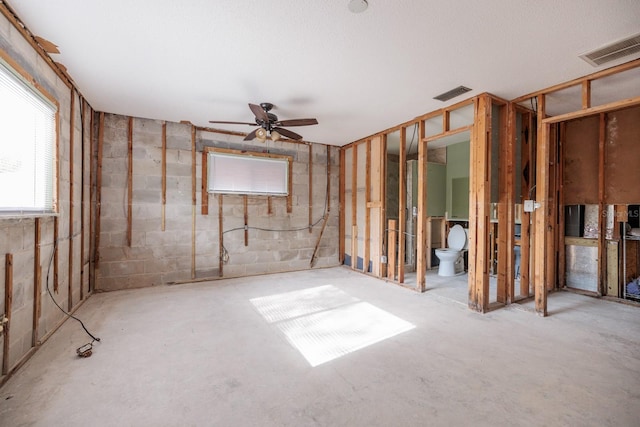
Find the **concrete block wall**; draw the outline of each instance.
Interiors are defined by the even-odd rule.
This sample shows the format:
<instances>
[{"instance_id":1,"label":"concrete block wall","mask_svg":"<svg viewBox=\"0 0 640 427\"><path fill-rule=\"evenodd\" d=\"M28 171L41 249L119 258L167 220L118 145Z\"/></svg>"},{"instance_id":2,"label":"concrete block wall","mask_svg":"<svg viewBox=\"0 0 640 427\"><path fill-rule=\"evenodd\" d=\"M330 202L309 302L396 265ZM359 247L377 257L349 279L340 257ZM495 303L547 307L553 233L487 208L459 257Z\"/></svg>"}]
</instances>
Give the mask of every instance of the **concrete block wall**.
<instances>
[{"instance_id":1,"label":"concrete block wall","mask_svg":"<svg viewBox=\"0 0 640 427\"><path fill-rule=\"evenodd\" d=\"M0 51L15 63L58 102L58 163L57 215L40 216L40 241L36 242L36 217L0 215L0 314L6 314L5 299L5 254L13 254L13 287L8 362L10 370L19 364L32 349L34 340L37 345L49 336L67 317L55 306L47 291L48 284L56 301L66 310L72 310L83 299L89 295L89 235L90 150L89 125L91 118L91 109L87 106L85 110L84 133L80 113L81 97L67 85L5 16L0 13ZM57 293L55 291L53 255L54 246L58 253ZM37 319L37 334L33 326L35 301L40 300L40 315ZM35 296L36 270L40 270L40 293ZM71 129L71 101L74 96L74 130ZM70 202L71 178L71 165L73 167L73 207ZM56 245L54 238L54 224L56 218L58 222L58 240ZM74 137L73 166L71 163L71 131ZM40 264L35 265L36 250L40 252ZM86 266L81 265L80 254L83 249ZM85 226L84 241L81 242L81 225ZM81 217L83 197L85 214L84 221ZM70 258L69 245L73 238L73 251ZM0 336L0 349L4 344L5 336ZM73 209L73 223L70 227L70 213Z\"/></svg>"},{"instance_id":2,"label":"concrete block wall","mask_svg":"<svg viewBox=\"0 0 640 427\"><path fill-rule=\"evenodd\" d=\"M192 125L166 122L166 190L165 229L162 231L162 121L133 118L132 239L130 248L126 242L127 220L128 125L129 117L107 114L104 121L99 260L96 269L96 289L109 290L143 287L219 276L219 246L218 195L208 195L208 214L202 215L202 151L204 146L290 155L294 160L293 169L292 212L287 212L286 197L272 197L272 214L268 213L267 196L248 196L248 210L249 242L244 246L244 230L232 230L244 226L244 196L223 195L223 236L229 261L223 265L222 277L232 277L307 269L321 228L325 205L327 178L327 147L320 144L312 144L313 214L315 226L308 232L309 203L309 145L286 142L246 142L240 137L201 131L196 131L196 194L195 217L192 216ZM331 174L331 206L330 217L322 238L315 267L338 265L339 149L333 146L330 150Z\"/></svg>"}]
</instances>

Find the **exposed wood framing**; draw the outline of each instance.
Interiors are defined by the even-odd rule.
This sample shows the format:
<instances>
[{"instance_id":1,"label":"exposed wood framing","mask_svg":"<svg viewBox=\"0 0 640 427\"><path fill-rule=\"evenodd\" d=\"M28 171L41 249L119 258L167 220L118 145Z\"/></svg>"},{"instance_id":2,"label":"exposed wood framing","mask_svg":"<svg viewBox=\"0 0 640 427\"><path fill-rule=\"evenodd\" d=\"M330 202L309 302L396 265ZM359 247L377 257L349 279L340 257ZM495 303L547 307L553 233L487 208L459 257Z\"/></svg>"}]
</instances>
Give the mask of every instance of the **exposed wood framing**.
<instances>
[{"instance_id":1,"label":"exposed wood framing","mask_svg":"<svg viewBox=\"0 0 640 427\"><path fill-rule=\"evenodd\" d=\"M310 262L310 268L314 266L317 256L319 250L320 242L328 221L329 216L329 212L327 211L324 216L322 226L315 245Z\"/></svg>"},{"instance_id":2,"label":"exposed wood framing","mask_svg":"<svg viewBox=\"0 0 640 427\"><path fill-rule=\"evenodd\" d=\"M591 107L591 80L584 80L582 83L581 93L582 97L582 107L583 109L587 109Z\"/></svg>"},{"instance_id":3,"label":"exposed wood framing","mask_svg":"<svg viewBox=\"0 0 640 427\"><path fill-rule=\"evenodd\" d=\"M351 257L352 265L353 270L357 268L358 249L357 235L358 237L357 216L357 176L358 154L357 146L353 146L352 163L352 174L351 178L352 182L351 188L352 188L352 198L351 202L352 206L351 212L352 214L352 250Z\"/></svg>"},{"instance_id":4,"label":"exposed wood framing","mask_svg":"<svg viewBox=\"0 0 640 427\"><path fill-rule=\"evenodd\" d=\"M313 228L312 226L313 222L313 148L311 143L308 146L308 232L312 234Z\"/></svg>"},{"instance_id":5,"label":"exposed wood framing","mask_svg":"<svg viewBox=\"0 0 640 427\"><path fill-rule=\"evenodd\" d=\"M81 148L81 183L80 218L80 294L80 300L84 299L85 257L85 178L85 135L84 128L85 130L86 104L83 98L80 98L81 102Z\"/></svg>"},{"instance_id":6,"label":"exposed wood framing","mask_svg":"<svg viewBox=\"0 0 640 427\"><path fill-rule=\"evenodd\" d=\"M367 140L366 144L365 167L365 217L364 232L363 247L364 251L363 256L363 265L362 272L369 272L369 268L371 248L370 249L371 241L371 206L370 208L371 196L371 140Z\"/></svg>"},{"instance_id":7,"label":"exposed wood framing","mask_svg":"<svg viewBox=\"0 0 640 427\"><path fill-rule=\"evenodd\" d=\"M490 214L489 216L491 166L490 162L491 144L491 98L487 95L482 95L477 98L476 111L476 124L473 129L470 157L470 201L469 224L470 233L469 240L469 308L483 313L488 310L489 300L488 245Z\"/></svg>"},{"instance_id":8,"label":"exposed wood framing","mask_svg":"<svg viewBox=\"0 0 640 427\"><path fill-rule=\"evenodd\" d=\"M345 246L345 241L346 237L345 228L345 168L345 150L340 149L339 154L339 263L344 264Z\"/></svg>"},{"instance_id":9,"label":"exposed wood framing","mask_svg":"<svg viewBox=\"0 0 640 427\"><path fill-rule=\"evenodd\" d=\"M223 267L225 255L224 244L223 218L223 195L219 193L218 198L218 226L219 248L219 269L218 273L219 277L223 277Z\"/></svg>"},{"instance_id":10,"label":"exposed wood framing","mask_svg":"<svg viewBox=\"0 0 640 427\"><path fill-rule=\"evenodd\" d=\"M555 124L550 126L549 131L549 157L548 161L549 177L546 215L548 216L547 223L547 248L546 253L547 259L546 266L547 270L546 275L546 279L547 291L551 291L556 288L557 246L558 246L557 225L557 206L558 208L557 189L558 176L557 173L557 152L558 140L557 125Z\"/></svg>"},{"instance_id":11,"label":"exposed wood framing","mask_svg":"<svg viewBox=\"0 0 640 427\"><path fill-rule=\"evenodd\" d=\"M396 276L396 262L397 254L396 250L397 236L397 220L388 220L388 240L387 238L388 245L388 260L387 278L391 280L395 280Z\"/></svg>"},{"instance_id":12,"label":"exposed wood framing","mask_svg":"<svg viewBox=\"0 0 640 427\"><path fill-rule=\"evenodd\" d=\"M381 136L380 153L379 151L380 159L380 184L379 186L381 210L380 208L379 230L381 254L388 254L387 235L385 231L387 227L386 216L386 178L387 164L386 160L387 146L387 135L383 134ZM386 277L388 266L388 256L387 258L387 263L381 264L381 267L379 277Z\"/></svg>"},{"instance_id":13,"label":"exposed wood framing","mask_svg":"<svg viewBox=\"0 0 640 427\"><path fill-rule=\"evenodd\" d=\"M511 290L514 274L514 227L513 214L514 172L513 168L515 157L514 145L516 140L510 137L510 122L512 118L507 105L501 105L499 112L499 141L492 141L492 144L499 144L498 155L499 159L498 184L499 197L498 202L498 213L497 240L498 249L497 260L497 302L502 303L507 303L511 301Z\"/></svg>"},{"instance_id":14,"label":"exposed wood framing","mask_svg":"<svg viewBox=\"0 0 640 427\"><path fill-rule=\"evenodd\" d=\"M248 247L248 199L247 195L243 195L244 215L244 245Z\"/></svg>"},{"instance_id":15,"label":"exposed wood framing","mask_svg":"<svg viewBox=\"0 0 640 427\"><path fill-rule=\"evenodd\" d=\"M548 124L557 123L583 117L585 117L615 110L623 109L640 105L640 97L635 97L604 104L602 105L564 114L548 117L543 120L543 123Z\"/></svg>"},{"instance_id":16,"label":"exposed wood framing","mask_svg":"<svg viewBox=\"0 0 640 427\"><path fill-rule=\"evenodd\" d=\"M93 232L95 224L94 217L95 198L96 190L94 183L95 176L94 171L94 163L96 156L94 156L95 147L94 144L95 132L94 127L95 113L92 108L89 108L90 114L90 126L89 149L89 222L88 220L89 228L89 278L88 289L89 293L94 289L95 273L93 266L94 265L95 245L95 233ZM57 237L53 240L57 243Z\"/></svg>"},{"instance_id":17,"label":"exposed wood framing","mask_svg":"<svg viewBox=\"0 0 640 427\"><path fill-rule=\"evenodd\" d=\"M69 230L68 263L68 311L73 307L73 263L74 255L73 251L74 237L74 184L75 180L74 175L74 152L75 130L75 89L72 89L70 93L71 97L70 104L70 125L69 148Z\"/></svg>"},{"instance_id":18,"label":"exposed wood framing","mask_svg":"<svg viewBox=\"0 0 640 427\"><path fill-rule=\"evenodd\" d=\"M101 200L102 178L102 159L103 153L104 131L104 112L100 112L99 122L97 156L96 187L96 202L95 233L95 255L94 257L95 267L99 266L100 254L100 234Z\"/></svg>"},{"instance_id":19,"label":"exposed wood framing","mask_svg":"<svg viewBox=\"0 0 640 427\"><path fill-rule=\"evenodd\" d=\"M407 185L406 168L406 127L402 127L400 130L399 177L399 196L398 219L398 249L397 272L397 279L399 283L404 283L405 261L405 246L406 238L405 234L406 226L406 191Z\"/></svg>"},{"instance_id":20,"label":"exposed wood framing","mask_svg":"<svg viewBox=\"0 0 640 427\"><path fill-rule=\"evenodd\" d=\"M288 171L288 189L289 189L287 197L287 213L291 213L293 206L293 158L290 156L288 156L288 162L289 166ZM274 155L270 157L282 157L280 156Z\"/></svg>"},{"instance_id":21,"label":"exposed wood framing","mask_svg":"<svg viewBox=\"0 0 640 427\"><path fill-rule=\"evenodd\" d=\"M58 293L59 287L58 277L59 273L59 268L58 270L59 262L58 251L59 229L59 217L55 216L53 220L53 252L54 250L53 259L53 264L54 262L53 269L54 269L53 276L54 285L53 285L55 293Z\"/></svg>"},{"instance_id":22,"label":"exposed wood framing","mask_svg":"<svg viewBox=\"0 0 640 427\"><path fill-rule=\"evenodd\" d=\"M272 203L272 198L271 196L267 196L267 213L268 215L272 215L273 214Z\"/></svg>"},{"instance_id":23,"label":"exposed wood framing","mask_svg":"<svg viewBox=\"0 0 640 427\"><path fill-rule=\"evenodd\" d=\"M427 221L427 167L427 143L425 140L425 126L424 121L420 121L418 131L418 196L418 217L416 234L417 234L416 282L417 290L423 293L426 289L426 272L428 261L430 258L428 239L430 235L430 222Z\"/></svg>"},{"instance_id":24,"label":"exposed wood framing","mask_svg":"<svg viewBox=\"0 0 640 427\"><path fill-rule=\"evenodd\" d=\"M599 131L598 148L599 152L598 161L598 228L598 292L600 296L606 294L606 224L605 217L606 213L605 208L605 152L606 130L606 113L600 113L599 118Z\"/></svg>"},{"instance_id":25,"label":"exposed wood framing","mask_svg":"<svg viewBox=\"0 0 640 427\"><path fill-rule=\"evenodd\" d=\"M4 294L5 298L4 303L4 315L8 321L4 325L3 355L2 368L2 375L7 375L10 368L9 358L10 354L10 330L12 325L11 321L12 315L13 283L13 254L9 253L5 253L5 289ZM0 319L1 322L4 319Z\"/></svg>"},{"instance_id":26,"label":"exposed wood framing","mask_svg":"<svg viewBox=\"0 0 640 427\"><path fill-rule=\"evenodd\" d=\"M162 190L161 221L161 230L165 232L166 226L166 193L167 171L167 159L166 155L167 147L167 126L166 121L163 121L162 125L161 142L162 146L161 153L161 181Z\"/></svg>"},{"instance_id":27,"label":"exposed wood framing","mask_svg":"<svg viewBox=\"0 0 640 427\"><path fill-rule=\"evenodd\" d=\"M191 278L195 280L196 264L196 208L197 204L196 189L196 128L191 125L191 163L192 161L191 169L192 191L192 237L191 260Z\"/></svg>"},{"instance_id":28,"label":"exposed wood framing","mask_svg":"<svg viewBox=\"0 0 640 427\"><path fill-rule=\"evenodd\" d=\"M34 235L34 292L32 332L32 337L31 346L34 347L38 344L39 326L39 322L41 313L41 295L42 291L41 268L41 218L35 218L34 225L35 226Z\"/></svg>"},{"instance_id":29,"label":"exposed wood framing","mask_svg":"<svg viewBox=\"0 0 640 427\"><path fill-rule=\"evenodd\" d=\"M328 213L331 209L331 184L330 186L331 178L331 147L328 145L326 145L326 154L327 158L326 163L327 182L326 189L326 207Z\"/></svg>"},{"instance_id":30,"label":"exposed wood framing","mask_svg":"<svg viewBox=\"0 0 640 427\"><path fill-rule=\"evenodd\" d=\"M133 117L129 117L128 124L128 162L127 185L127 244L130 248L132 244L132 215L133 175Z\"/></svg>"},{"instance_id":31,"label":"exposed wood framing","mask_svg":"<svg viewBox=\"0 0 640 427\"><path fill-rule=\"evenodd\" d=\"M559 157L557 166L558 170L558 197L557 201L558 205L558 230L557 235L558 239L557 248L558 254L557 265L557 274L558 288L562 288L566 286L566 267L565 250L566 248L563 240L565 235L565 215L564 192L564 157L566 137L566 123L558 123L559 141L558 153Z\"/></svg>"},{"instance_id":32,"label":"exposed wood framing","mask_svg":"<svg viewBox=\"0 0 640 427\"><path fill-rule=\"evenodd\" d=\"M50 47L41 45L36 37L18 17L14 11L8 6L6 2L0 2L0 12L10 21L13 26L25 39L34 49L37 54L44 59L47 64L67 87L71 89L73 85L72 79L68 75L49 55L46 49Z\"/></svg>"},{"instance_id":33,"label":"exposed wood framing","mask_svg":"<svg viewBox=\"0 0 640 427\"><path fill-rule=\"evenodd\" d=\"M548 206L547 197L549 189L549 155L550 145L549 141L550 125L544 122L545 110L545 95L538 95L538 131L536 161L537 165L536 172L536 201L541 205L534 213L534 228L533 232L535 237L533 268L533 281L536 313L542 316L547 316L547 307L546 264L547 260L546 256L548 219Z\"/></svg>"},{"instance_id":34,"label":"exposed wood framing","mask_svg":"<svg viewBox=\"0 0 640 427\"><path fill-rule=\"evenodd\" d=\"M535 173L535 156L534 145L535 147L533 116L530 112L523 112L522 116L521 153L521 168L522 172L521 193L524 199L531 199L530 194ZM531 294L530 287L530 270L531 240L531 213L524 211L521 205L521 231L520 246L521 252L520 275L520 289L519 293L521 297L526 298Z\"/></svg>"},{"instance_id":35,"label":"exposed wood framing","mask_svg":"<svg viewBox=\"0 0 640 427\"><path fill-rule=\"evenodd\" d=\"M207 170L208 152L205 147L202 153L201 170L202 168L201 183L201 215L208 215L209 194L207 188Z\"/></svg>"}]
</instances>

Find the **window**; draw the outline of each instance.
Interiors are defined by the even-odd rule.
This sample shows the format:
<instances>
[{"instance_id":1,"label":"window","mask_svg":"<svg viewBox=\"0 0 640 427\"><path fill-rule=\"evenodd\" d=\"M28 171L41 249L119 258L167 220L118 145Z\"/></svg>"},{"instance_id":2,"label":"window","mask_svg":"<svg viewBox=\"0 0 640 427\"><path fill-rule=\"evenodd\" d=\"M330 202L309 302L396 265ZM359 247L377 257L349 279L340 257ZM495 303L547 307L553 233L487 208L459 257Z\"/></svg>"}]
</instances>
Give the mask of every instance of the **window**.
<instances>
[{"instance_id":1,"label":"window","mask_svg":"<svg viewBox=\"0 0 640 427\"><path fill-rule=\"evenodd\" d=\"M0 213L24 213L28 214L54 212L54 161L56 143L55 134L56 106L12 69L0 60Z\"/></svg>"},{"instance_id":2,"label":"window","mask_svg":"<svg viewBox=\"0 0 640 427\"><path fill-rule=\"evenodd\" d=\"M208 156L208 191L212 193L287 196L289 192L289 175L291 159L289 156L281 156L270 154L233 152L233 150L220 150L210 149Z\"/></svg>"}]
</instances>

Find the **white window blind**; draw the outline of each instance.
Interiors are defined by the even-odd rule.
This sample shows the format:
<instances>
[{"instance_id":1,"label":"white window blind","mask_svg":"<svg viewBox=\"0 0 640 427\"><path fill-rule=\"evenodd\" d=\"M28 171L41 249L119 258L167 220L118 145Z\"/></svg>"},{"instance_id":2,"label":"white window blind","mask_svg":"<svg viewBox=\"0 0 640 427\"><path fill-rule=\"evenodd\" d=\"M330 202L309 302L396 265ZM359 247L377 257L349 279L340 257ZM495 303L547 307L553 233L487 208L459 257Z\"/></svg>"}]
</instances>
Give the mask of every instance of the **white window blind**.
<instances>
[{"instance_id":1,"label":"white window blind","mask_svg":"<svg viewBox=\"0 0 640 427\"><path fill-rule=\"evenodd\" d=\"M212 193L235 194L275 195L288 196L288 183L289 163L287 158L274 158L254 156L246 154L234 154L214 152L210 152L208 159L208 174L207 179L208 191Z\"/></svg>"},{"instance_id":2,"label":"white window blind","mask_svg":"<svg viewBox=\"0 0 640 427\"><path fill-rule=\"evenodd\" d=\"M53 208L54 186L55 120L56 108L20 77L0 61L0 212L27 213L51 212Z\"/></svg>"}]
</instances>

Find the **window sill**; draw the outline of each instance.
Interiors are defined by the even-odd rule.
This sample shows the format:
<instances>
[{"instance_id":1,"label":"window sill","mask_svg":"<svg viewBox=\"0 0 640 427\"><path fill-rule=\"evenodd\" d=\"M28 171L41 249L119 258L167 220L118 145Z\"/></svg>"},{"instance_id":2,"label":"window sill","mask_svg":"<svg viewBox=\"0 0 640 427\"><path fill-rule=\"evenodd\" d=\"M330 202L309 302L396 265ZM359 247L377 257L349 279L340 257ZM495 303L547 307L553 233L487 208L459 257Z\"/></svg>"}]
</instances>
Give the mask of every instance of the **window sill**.
<instances>
[{"instance_id":1,"label":"window sill","mask_svg":"<svg viewBox=\"0 0 640 427\"><path fill-rule=\"evenodd\" d=\"M13 220L30 219L41 218L54 217L58 217L60 213L54 212L0 212L0 220Z\"/></svg>"}]
</instances>

